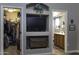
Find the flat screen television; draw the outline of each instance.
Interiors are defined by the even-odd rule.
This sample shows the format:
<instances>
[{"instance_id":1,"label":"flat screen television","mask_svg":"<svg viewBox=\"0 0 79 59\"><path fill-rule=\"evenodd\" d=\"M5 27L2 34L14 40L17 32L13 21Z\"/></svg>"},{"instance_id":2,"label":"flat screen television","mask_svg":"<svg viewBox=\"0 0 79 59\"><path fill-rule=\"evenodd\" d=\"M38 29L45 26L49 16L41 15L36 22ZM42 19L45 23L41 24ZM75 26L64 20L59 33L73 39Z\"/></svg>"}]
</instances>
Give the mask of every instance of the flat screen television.
<instances>
[{"instance_id":1,"label":"flat screen television","mask_svg":"<svg viewBox=\"0 0 79 59\"><path fill-rule=\"evenodd\" d=\"M39 31L37 32L42 31L46 31L46 27L47 19L47 15L40 15L42 16L38 15L34 15L30 14L32 15L28 14L27 13L26 18L27 22L26 20L27 26L27 31L29 32L33 32L31 31L35 32Z\"/></svg>"}]
</instances>

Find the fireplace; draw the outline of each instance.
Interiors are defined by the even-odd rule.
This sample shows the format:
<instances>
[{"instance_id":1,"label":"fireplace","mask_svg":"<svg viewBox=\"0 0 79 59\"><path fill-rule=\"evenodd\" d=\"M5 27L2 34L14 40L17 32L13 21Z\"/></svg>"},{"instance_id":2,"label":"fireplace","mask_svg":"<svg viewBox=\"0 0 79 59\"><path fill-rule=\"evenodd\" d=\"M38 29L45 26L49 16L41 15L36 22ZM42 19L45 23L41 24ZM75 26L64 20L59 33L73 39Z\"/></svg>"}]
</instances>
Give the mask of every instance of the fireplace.
<instances>
[{"instance_id":1,"label":"fireplace","mask_svg":"<svg viewBox=\"0 0 79 59\"><path fill-rule=\"evenodd\" d=\"M43 48L47 48L48 46L48 36L27 36L26 43L27 41L27 46L26 44L27 47L25 48L30 49L34 49Z\"/></svg>"}]
</instances>

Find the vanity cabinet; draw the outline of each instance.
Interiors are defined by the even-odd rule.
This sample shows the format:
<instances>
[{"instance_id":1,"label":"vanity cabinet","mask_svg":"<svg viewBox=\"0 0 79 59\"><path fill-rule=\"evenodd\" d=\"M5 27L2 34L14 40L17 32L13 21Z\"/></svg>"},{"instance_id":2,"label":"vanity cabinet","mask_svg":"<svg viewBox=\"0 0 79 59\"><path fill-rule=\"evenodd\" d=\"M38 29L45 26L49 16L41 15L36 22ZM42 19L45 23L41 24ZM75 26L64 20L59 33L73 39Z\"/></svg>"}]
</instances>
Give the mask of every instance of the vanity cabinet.
<instances>
[{"instance_id":1,"label":"vanity cabinet","mask_svg":"<svg viewBox=\"0 0 79 59\"><path fill-rule=\"evenodd\" d=\"M60 48L64 49L64 43L65 39L64 41L64 35L58 34L54 34L54 45Z\"/></svg>"}]
</instances>

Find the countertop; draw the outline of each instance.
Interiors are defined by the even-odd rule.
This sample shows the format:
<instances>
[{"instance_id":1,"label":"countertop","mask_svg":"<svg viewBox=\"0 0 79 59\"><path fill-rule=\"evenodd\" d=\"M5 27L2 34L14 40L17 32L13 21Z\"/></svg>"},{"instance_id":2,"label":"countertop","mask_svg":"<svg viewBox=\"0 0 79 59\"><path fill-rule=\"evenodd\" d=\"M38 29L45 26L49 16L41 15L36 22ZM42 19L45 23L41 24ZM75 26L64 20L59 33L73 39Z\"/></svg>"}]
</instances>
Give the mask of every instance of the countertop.
<instances>
[{"instance_id":1,"label":"countertop","mask_svg":"<svg viewBox=\"0 0 79 59\"><path fill-rule=\"evenodd\" d=\"M61 32L55 32L54 34L55 34L65 35L64 31L63 33Z\"/></svg>"}]
</instances>

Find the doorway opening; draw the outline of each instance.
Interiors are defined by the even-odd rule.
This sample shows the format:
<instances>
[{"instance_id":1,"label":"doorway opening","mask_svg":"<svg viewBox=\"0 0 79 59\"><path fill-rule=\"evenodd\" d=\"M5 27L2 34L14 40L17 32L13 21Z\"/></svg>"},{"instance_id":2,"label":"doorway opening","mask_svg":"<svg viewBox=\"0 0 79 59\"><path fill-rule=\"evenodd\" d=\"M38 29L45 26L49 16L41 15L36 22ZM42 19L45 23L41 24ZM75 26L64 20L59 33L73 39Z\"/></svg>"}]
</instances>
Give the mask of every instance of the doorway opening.
<instances>
[{"instance_id":1,"label":"doorway opening","mask_svg":"<svg viewBox=\"0 0 79 59\"><path fill-rule=\"evenodd\" d=\"M19 55L21 51L20 46L20 24L21 16L20 11L21 13L21 9L17 8L13 8L5 7L3 9L3 47L4 51L3 49L4 55Z\"/></svg>"},{"instance_id":2,"label":"doorway opening","mask_svg":"<svg viewBox=\"0 0 79 59\"><path fill-rule=\"evenodd\" d=\"M65 53L67 49L67 12L61 11L53 11L53 37L54 35L53 44L54 42L53 47L53 54L57 55L61 55L65 54Z\"/></svg>"}]
</instances>

